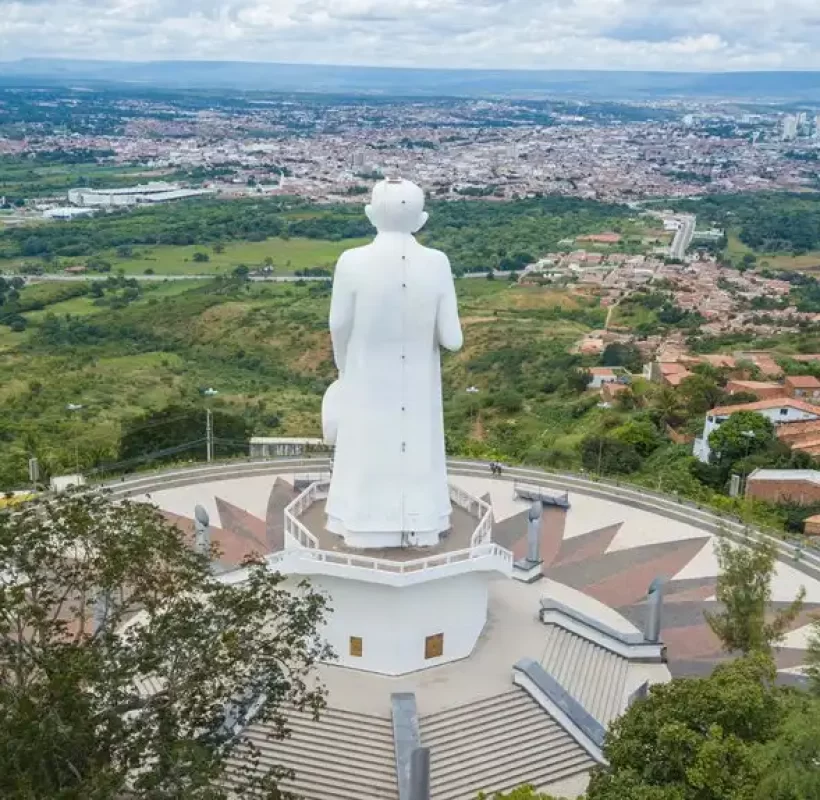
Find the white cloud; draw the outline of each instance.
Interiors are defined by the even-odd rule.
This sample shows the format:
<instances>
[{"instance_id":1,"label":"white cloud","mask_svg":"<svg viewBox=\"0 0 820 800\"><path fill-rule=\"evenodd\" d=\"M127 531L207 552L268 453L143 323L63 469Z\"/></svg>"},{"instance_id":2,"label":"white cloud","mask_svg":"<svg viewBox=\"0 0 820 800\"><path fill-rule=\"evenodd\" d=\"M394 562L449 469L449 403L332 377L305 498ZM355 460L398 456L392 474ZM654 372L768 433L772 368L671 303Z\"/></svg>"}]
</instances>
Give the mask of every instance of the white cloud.
<instances>
[{"instance_id":1,"label":"white cloud","mask_svg":"<svg viewBox=\"0 0 820 800\"><path fill-rule=\"evenodd\" d=\"M816 0L0 0L0 59L9 60L28 56L131 59L216 59L402 66L515 68L725 69L820 69L820 2Z\"/></svg>"}]
</instances>

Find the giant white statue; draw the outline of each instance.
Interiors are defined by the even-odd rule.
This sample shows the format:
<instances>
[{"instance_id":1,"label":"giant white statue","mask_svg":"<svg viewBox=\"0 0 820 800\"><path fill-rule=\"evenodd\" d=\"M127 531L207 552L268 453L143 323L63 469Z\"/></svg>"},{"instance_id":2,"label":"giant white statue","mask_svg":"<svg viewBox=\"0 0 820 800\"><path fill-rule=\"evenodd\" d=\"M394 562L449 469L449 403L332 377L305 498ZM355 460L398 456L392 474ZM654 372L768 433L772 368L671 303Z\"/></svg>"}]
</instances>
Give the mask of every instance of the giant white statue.
<instances>
[{"instance_id":1,"label":"giant white statue","mask_svg":"<svg viewBox=\"0 0 820 800\"><path fill-rule=\"evenodd\" d=\"M330 330L339 377L326 394L322 410L326 441L335 444L334 468L326 506L327 529L342 536L350 547L365 548L438 544L440 533L449 528L451 509L446 470L441 389L440 348L457 351L463 342L450 263L444 253L421 246L413 236L427 222L422 189L407 180L389 179L376 185L366 214L379 233L371 244L344 252L335 270L330 316Z\"/></svg>"}]
</instances>

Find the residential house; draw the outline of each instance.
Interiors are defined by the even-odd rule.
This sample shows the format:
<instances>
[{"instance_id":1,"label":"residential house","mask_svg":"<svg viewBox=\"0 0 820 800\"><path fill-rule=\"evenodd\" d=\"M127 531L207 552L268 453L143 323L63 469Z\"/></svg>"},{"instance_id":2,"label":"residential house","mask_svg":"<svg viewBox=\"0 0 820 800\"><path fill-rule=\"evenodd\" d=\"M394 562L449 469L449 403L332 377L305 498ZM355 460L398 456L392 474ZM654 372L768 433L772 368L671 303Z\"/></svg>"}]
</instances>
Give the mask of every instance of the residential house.
<instances>
[{"instance_id":1,"label":"residential house","mask_svg":"<svg viewBox=\"0 0 820 800\"><path fill-rule=\"evenodd\" d=\"M784 386L789 396L810 401L820 400L820 380L813 376L807 375L801 376L787 376L784 382Z\"/></svg>"},{"instance_id":2,"label":"residential house","mask_svg":"<svg viewBox=\"0 0 820 800\"><path fill-rule=\"evenodd\" d=\"M749 475L746 485L746 496L774 503L796 503L802 505L810 505L820 502L820 471L816 470L781 469L757 469Z\"/></svg>"},{"instance_id":3,"label":"residential house","mask_svg":"<svg viewBox=\"0 0 820 800\"><path fill-rule=\"evenodd\" d=\"M783 374L783 370L776 362L770 353L765 351L746 351L748 352L736 353L735 356L738 361L748 361L755 365L765 377L772 378L780 378Z\"/></svg>"},{"instance_id":4,"label":"residential house","mask_svg":"<svg viewBox=\"0 0 820 800\"><path fill-rule=\"evenodd\" d=\"M749 411L758 413L772 421L777 426L788 423L820 420L820 406L813 405L801 400L790 398L772 398L751 403L713 408L707 413L701 438L696 438L693 449L693 455L704 463L708 463L711 452L709 444L709 436L733 414L742 411Z\"/></svg>"},{"instance_id":5,"label":"residential house","mask_svg":"<svg viewBox=\"0 0 820 800\"><path fill-rule=\"evenodd\" d=\"M743 392L755 394L761 400L775 398L783 398L788 396L792 396L783 385L772 382L768 382L745 380L732 380L727 383L726 389L729 394L735 394Z\"/></svg>"},{"instance_id":6,"label":"residential house","mask_svg":"<svg viewBox=\"0 0 820 800\"><path fill-rule=\"evenodd\" d=\"M611 406L615 401L618 395L622 393L630 390L630 386L625 383L609 383L604 383L601 389L601 396L604 405Z\"/></svg>"},{"instance_id":7,"label":"residential house","mask_svg":"<svg viewBox=\"0 0 820 800\"><path fill-rule=\"evenodd\" d=\"M589 370L590 376L590 381L587 388L599 390L605 384L610 383L627 382L627 375L625 370L621 367L594 367Z\"/></svg>"}]
</instances>

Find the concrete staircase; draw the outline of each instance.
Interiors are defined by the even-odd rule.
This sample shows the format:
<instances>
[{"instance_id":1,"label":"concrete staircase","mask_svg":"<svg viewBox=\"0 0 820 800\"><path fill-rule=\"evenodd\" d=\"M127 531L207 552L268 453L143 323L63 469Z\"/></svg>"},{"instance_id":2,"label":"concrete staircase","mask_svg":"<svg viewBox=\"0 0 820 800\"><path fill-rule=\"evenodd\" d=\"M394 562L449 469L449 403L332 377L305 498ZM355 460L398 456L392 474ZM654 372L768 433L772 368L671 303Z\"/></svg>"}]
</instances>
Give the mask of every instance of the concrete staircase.
<instances>
[{"instance_id":1,"label":"concrete staircase","mask_svg":"<svg viewBox=\"0 0 820 800\"><path fill-rule=\"evenodd\" d=\"M294 793L306 800L395 800L398 796L391 719L326 707L317 723L310 714L294 712L288 716L292 735L288 740L278 741L267 738L268 731L264 725L251 725L244 733L261 752L260 767L264 768L276 764L296 771L295 781L281 781L281 789ZM249 768L247 762L239 761L233 767L240 772Z\"/></svg>"},{"instance_id":2,"label":"concrete staircase","mask_svg":"<svg viewBox=\"0 0 820 800\"><path fill-rule=\"evenodd\" d=\"M431 800L473 800L481 789L490 795L528 783L543 791L554 783L588 771L595 763L586 751L579 745L524 691L516 688L501 695L420 717L421 745L431 748Z\"/></svg>"},{"instance_id":3,"label":"concrete staircase","mask_svg":"<svg viewBox=\"0 0 820 800\"><path fill-rule=\"evenodd\" d=\"M549 624L546 628L546 645L541 664L545 671L554 678L569 695L579 702L584 709L605 728L614 719L624 711L627 703L626 686L629 663L628 659L613 653L603 647L557 625Z\"/></svg>"}]
</instances>

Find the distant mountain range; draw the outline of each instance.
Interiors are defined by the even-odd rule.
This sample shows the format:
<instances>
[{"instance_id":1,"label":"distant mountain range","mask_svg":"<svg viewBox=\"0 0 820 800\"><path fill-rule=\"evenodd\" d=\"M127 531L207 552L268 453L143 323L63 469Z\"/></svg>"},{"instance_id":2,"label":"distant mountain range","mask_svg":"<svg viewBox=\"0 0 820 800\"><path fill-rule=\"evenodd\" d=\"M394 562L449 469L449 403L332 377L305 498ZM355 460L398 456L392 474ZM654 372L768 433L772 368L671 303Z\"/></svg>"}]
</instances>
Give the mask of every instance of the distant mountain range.
<instances>
[{"instance_id":1,"label":"distant mountain range","mask_svg":"<svg viewBox=\"0 0 820 800\"><path fill-rule=\"evenodd\" d=\"M417 96L505 96L526 97L567 96L600 100L691 98L727 98L748 101L820 101L820 72L762 72L696 73L558 70L537 71L409 69L240 62L177 61L129 62L55 59L25 59L0 63L0 85L41 85L108 84L179 89L225 89L282 92L345 93Z\"/></svg>"}]
</instances>

